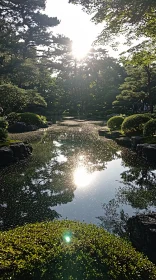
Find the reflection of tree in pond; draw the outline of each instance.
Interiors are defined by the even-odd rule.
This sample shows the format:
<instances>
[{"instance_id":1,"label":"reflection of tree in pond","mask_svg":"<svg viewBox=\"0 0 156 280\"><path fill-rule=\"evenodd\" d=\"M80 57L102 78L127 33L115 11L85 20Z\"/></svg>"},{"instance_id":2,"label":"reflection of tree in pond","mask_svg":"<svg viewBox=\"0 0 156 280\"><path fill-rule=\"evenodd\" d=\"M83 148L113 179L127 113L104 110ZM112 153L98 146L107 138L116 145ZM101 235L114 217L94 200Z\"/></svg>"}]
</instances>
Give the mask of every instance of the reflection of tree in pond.
<instances>
[{"instance_id":1,"label":"reflection of tree in pond","mask_svg":"<svg viewBox=\"0 0 156 280\"><path fill-rule=\"evenodd\" d=\"M148 213L151 211L150 207L156 207L156 168L149 165L149 163L139 160L135 153L124 149L121 154L124 166L129 168L125 170L125 171L121 173L121 182L123 186L119 188L116 194L115 199L110 200L108 204L104 204L103 207L104 212L103 216L97 218L101 221L101 226L108 230L110 232L112 232L121 236L127 237L128 235L126 223L129 217L127 213L126 215L123 209L122 209L124 204L130 204L134 209L134 213L138 214L140 212L144 213Z\"/></svg>"},{"instance_id":2,"label":"reflection of tree in pond","mask_svg":"<svg viewBox=\"0 0 156 280\"><path fill-rule=\"evenodd\" d=\"M62 203L66 203L73 200L74 195L73 193L74 189L69 178L70 163L62 160L60 161L56 158L60 156L57 148L50 144L45 146L41 145L36 146L35 154L29 163L22 167L18 165L10 167L2 171L1 172L1 178L0 203L1 207L0 216L2 230L29 222L44 221L42 220L52 219L59 216L56 211L52 210L52 207Z\"/></svg>"},{"instance_id":3,"label":"reflection of tree in pond","mask_svg":"<svg viewBox=\"0 0 156 280\"><path fill-rule=\"evenodd\" d=\"M125 170L121 175L122 182L125 186L124 188L120 188L119 192L119 196L121 201L127 201L132 207L140 209L147 209L152 206L156 206L156 167L152 166L149 165L149 163L141 161L138 164L138 160L133 160L133 166L132 163L128 170Z\"/></svg>"},{"instance_id":4,"label":"reflection of tree in pond","mask_svg":"<svg viewBox=\"0 0 156 280\"><path fill-rule=\"evenodd\" d=\"M85 164L88 164L90 171L99 170L105 168L105 162L114 158L115 152L115 148L105 145L98 146L94 141L84 141L70 135L67 137L60 136L58 141L55 141L58 137L47 134L43 137L40 142L34 145L33 156L25 162L11 166L0 171L1 184L0 193L0 221L2 229L6 229L27 223L32 223L33 222L56 218L60 215L51 208L57 205L70 202L74 197L74 193L75 187L73 181L73 172L77 164L79 155L84 155Z\"/></svg>"},{"instance_id":5,"label":"reflection of tree in pond","mask_svg":"<svg viewBox=\"0 0 156 280\"><path fill-rule=\"evenodd\" d=\"M104 211L103 216L96 217L100 220L100 226L102 227L111 233L117 234L118 235L122 237L127 237L127 227L126 223L129 217L128 214L125 214L124 210L119 210L120 205L119 204L117 200L113 199L111 200L110 200L108 204L104 203L102 206L102 207Z\"/></svg>"}]
</instances>

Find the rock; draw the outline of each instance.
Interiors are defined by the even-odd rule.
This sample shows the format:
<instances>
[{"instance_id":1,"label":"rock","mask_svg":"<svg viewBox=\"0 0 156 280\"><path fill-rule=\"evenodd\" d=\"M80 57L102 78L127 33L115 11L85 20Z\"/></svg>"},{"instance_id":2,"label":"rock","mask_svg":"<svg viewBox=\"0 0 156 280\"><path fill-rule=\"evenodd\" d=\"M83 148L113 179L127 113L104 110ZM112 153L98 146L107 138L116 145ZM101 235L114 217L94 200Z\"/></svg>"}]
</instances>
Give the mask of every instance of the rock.
<instances>
[{"instance_id":1,"label":"rock","mask_svg":"<svg viewBox=\"0 0 156 280\"><path fill-rule=\"evenodd\" d=\"M121 133L117 131L113 131L112 133L111 131L111 135L112 139L118 138L123 136L122 135Z\"/></svg>"},{"instance_id":2,"label":"rock","mask_svg":"<svg viewBox=\"0 0 156 280\"><path fill-rule=\"evenodd\" d=\"M139 156L141 156L147 160L149 161L156 162L156 144L151 144L146 143L142 144L138 144L136 150Z\"/></svg>"},{"instance_id":3,"label":"rock","mask_svg":"<svg viewBox=\"0 0 156 280\"><path fill-rule=\"evenodd\" d=\"M26 128L28 132L31 131L35 131L39 128L35 125L27 125Z\"/></svg>"},{"instance_id":4,"label":"rock","mask_svg":"<svg viewBox=\"0 0 156 280\"><path fill-rule=\"evenodd\" d=\"M131 139L128 137L119 137L121 138L116 138L116 143L122 146L129 147L131 147Z\"/></svg>"},{"instance_id":5,"label":"rock","mask_svg":"<svg viewBox=\"0 0 156 280\"><path fill-rule=\"evenodd\" d=\"M104 136L109 139L115 139L121 136L121 133L117 131L110 132L110 131L99 130L99 136Z\"/></svg>"},{"instance_id":6,"label":"rock","mask_svg":"<svg viewBox=\"0 0 156 280\"><path fill-rule=\"evenodd\" d=\"M24 159L26 155L26 148L24 144L25 143L14 143L16 144L12 144L11 143L10 148L13 152L13 154L14 158L18 160L19 159Z\"/></svg>"},{"instance_id":7,"label":"rock","mask_svg":"<svg viewBox=\"0 0 156 280\"><path fill-rule=\"evenodd\" d=\"M131 137L131 145L132 149L134 149L135 150L138 144L141 144L141 142L143 138L143 137L138 136L135 136Z\"/></svg>"},{"instance_id":8,"label":"rock","mask_svg":"<svg viewBox=\"0 0 156 280\"><path fill-rule=\"evenodd\" d=\"M106 136L107 135L109 131L107 130L99 130L98 132L99 136Z\"/></svg>"},{"instance_id":9,"label":"rock","mask_svg":"<svg viewBox=\"0 0 156 280\"><path fill-rule=\"evenodd\" d=\"M151 261L155 263L156 263L156 213L146 214L141 214L130 218L127 223L130 239L134 247L138 250L146 254Z\"/></svg>"},{"instance_id":10,"label":"rock","mask_svg":"<svg viewBox=\"0 0 156 280\"><path fill-rule=\"evenodd\" d=\"M11 133L22 133L27 131L27 125L23 122L16 122L16 123L10 126L9 125L8 131Z\"/></svg>"},{"instance_id":11,"label":"rock","mask_svg":"<svg viewBox=\"0 0 156 280\"><path fill-rule=\"evenodd\" d=\"M10 164L19 160L21 160L28 157L28 156L32 154L32 148L29 144L19 143L13 143L15 144L11 144L10 147L4 147L0 148L0 166L5 166L10 165Z\"/></svg>"},{"instance_id":12,"label":"rock","mask_svg":"<svg viewBox=\"0 0 156 280\"><path fill-rule=\"evenodd\" d=\"M11 147L1 147L0 150L0 166L3 166L8 165L13 162L14 162L14 160L13 151L9 148Z\"/></svg>"}]
</instances>

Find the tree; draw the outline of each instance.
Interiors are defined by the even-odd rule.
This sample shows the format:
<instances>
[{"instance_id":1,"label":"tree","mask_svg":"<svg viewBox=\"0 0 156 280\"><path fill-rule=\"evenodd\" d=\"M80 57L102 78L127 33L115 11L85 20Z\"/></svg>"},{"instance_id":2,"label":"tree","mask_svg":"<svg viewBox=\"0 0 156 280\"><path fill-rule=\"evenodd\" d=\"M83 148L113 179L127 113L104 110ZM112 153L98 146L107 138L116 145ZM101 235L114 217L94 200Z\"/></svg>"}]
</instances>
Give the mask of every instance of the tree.
<instances>
[{"instance_id":1,"label":"tree","mask_svg":"<svg viewBox=\"0 0 156 280\"><path fill-rule=\"evenodd\" d=\"M111 41L112 37L122 33L127 34L128 38L132 38L140 36L150 37L154 42L156 38L155 34L156 22L156 0L139 0L135 1L131 0L98 0L69 0L69 3L77 4L81 4L88 13L93 14L92 20L96 23L100 23L105 21L104 29L101 34L102 38L106 41Z\"/></svg>"},{"instance_id":2,"label":"tree","mask_svg":"<svg viewBox=\"0 0 156 280\"><path fill-rule=\"evenodd\" d=\"M155 83L156 75L156 64L154 63L150 63L150 61L149 54L145 51L141 51L143 52L134 53L131 58L130 60L124 60L125 70L126 68L127 76L124 82L120 87L121 93L115 97L118 100L113 102L113 105L117 106L126 107L132 108L133 104L137 103L137 107L139 106L143 111L144 103L148 103L150 106L150 110L152 114L153 110L153 107L156 103L156 81Z\"/></svg>"}]
</instances>

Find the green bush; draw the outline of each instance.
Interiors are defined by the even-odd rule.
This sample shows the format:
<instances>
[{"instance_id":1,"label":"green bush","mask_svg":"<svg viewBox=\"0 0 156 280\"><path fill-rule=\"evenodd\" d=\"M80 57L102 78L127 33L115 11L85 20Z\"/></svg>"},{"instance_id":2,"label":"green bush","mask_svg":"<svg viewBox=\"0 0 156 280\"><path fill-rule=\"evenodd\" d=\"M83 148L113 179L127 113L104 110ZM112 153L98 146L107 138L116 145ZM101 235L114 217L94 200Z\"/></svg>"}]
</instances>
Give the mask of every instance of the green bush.
<instances>
[{"instance_id":1,"label":"green bush","mask_svg":"<svg viewBox=\"0 0 156 280\"><path fill-rule=\"evenodd\" d=\"M111 117L107 122L107 126L111 129L109 130L120 130L121 128L122 122L123 124L124 118L121 116L113 116L115 117Z\"/></svg>"},{"instance_id":2,"label":"green bush","mask_svg":"<svg viewBox=\"0 0 156 280\"><path fill-rule=\"evenodd\" d=\"M150 120L144 125L143 134L145 136L151 136L155 134L156 134L156 119L152 119Z\"/></svg>"},{"instance_id":3,"label":"green bush","mask_svg":"<svg viewBox=\"0 0 156 280\"><path fill-rule=\"evenodd\" d=\"M98 228L94 225L88 225L72 221L55 221L51 222L32 224L21 227L5 232L1 232L0 239L0 270L1 280L12 279L21 280L52 280L50 279L59 280L102 280L106 279L125 280L156 280L156 267L146 258L140 253L136 252L134 248L125 241L108 233L101 228Z\"/></svg>"},{"instance_id":4,"label":"green bush","mask_svg":"<svg viewBox=\"0 0 156 280\"><path fill-rule=\"evenodd\" d=\"M11 113L7 115L7 120L9 124L10 125L11 125L19 121L20 118L18 113L14 112L11 112Z\"/></svg>"},{"instance_id":5,"label":"green bush","mask_svg":"<svg viewBox=\"0 0 156 280\"><path fill-rule=\"evenodd\" d=\"M25 113L20 113L19 116L19 121L22 122L26 123L28 125L35 125L40 127L41 126L46 123L46 118L44 116L40 116L36 114L27 112Z\"/></svg>"},{"instance_id":6,"label":"green bush","mask_svg":"<svg viewBox=\"0 0 156 280\"><path fill-rule=\"evenodd\" d=\"M149 116L145 114L136 114L129 116L125 118L122 124L121 128L125 135L130 136L143 134L143 128L145 123L150 120L150 116Z\"/></svg>"},{"instance_id":7,"label":"green bush","mask_svg":"<svg viewBox=\"0 0 156 280\"><path fill-rule=\"evenodd\" d=\"M0 128L0 141L5 141L7 139L8 135L8 133L6 129L2 128Z\"/></svg>"},{"instance_id":8,"label":"green bush","mask_svg":"<svg viewBox=\"0 0 156 280\"><path fill-rule=\"evenodd\" d=\"M4 118L0 117L0 128L7 129L8 125L8 123Z\"/></svg>"}]
</instances>

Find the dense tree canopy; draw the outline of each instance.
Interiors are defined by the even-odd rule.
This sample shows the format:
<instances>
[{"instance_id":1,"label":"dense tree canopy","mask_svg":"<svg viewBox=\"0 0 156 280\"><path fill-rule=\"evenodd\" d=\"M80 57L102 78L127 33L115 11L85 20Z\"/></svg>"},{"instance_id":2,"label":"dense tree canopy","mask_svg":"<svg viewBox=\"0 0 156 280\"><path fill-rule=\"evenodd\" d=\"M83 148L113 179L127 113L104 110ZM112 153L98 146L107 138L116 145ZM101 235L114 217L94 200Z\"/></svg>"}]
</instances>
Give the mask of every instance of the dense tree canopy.
<instances>
[{"instance_id":1,"label":"dense tree canopy","mask_svg":"<svg viewBox=\"0 0 156 280\"><path fill-rule=\"evenodd\" d=\"M123 33L128 35L128 37L132 37L135 33L136 36L146 36L155 39L156 17L156 0L139 0L135 1L131 0L109 0L111 1L103 0L69 0L70 3L77 4L81 4L85 9L89 13L93 14L93 21L97 23L106 22L103 29L102 36L105 40L109 40L112 36Z\"/></svg>"}]
</instances>

